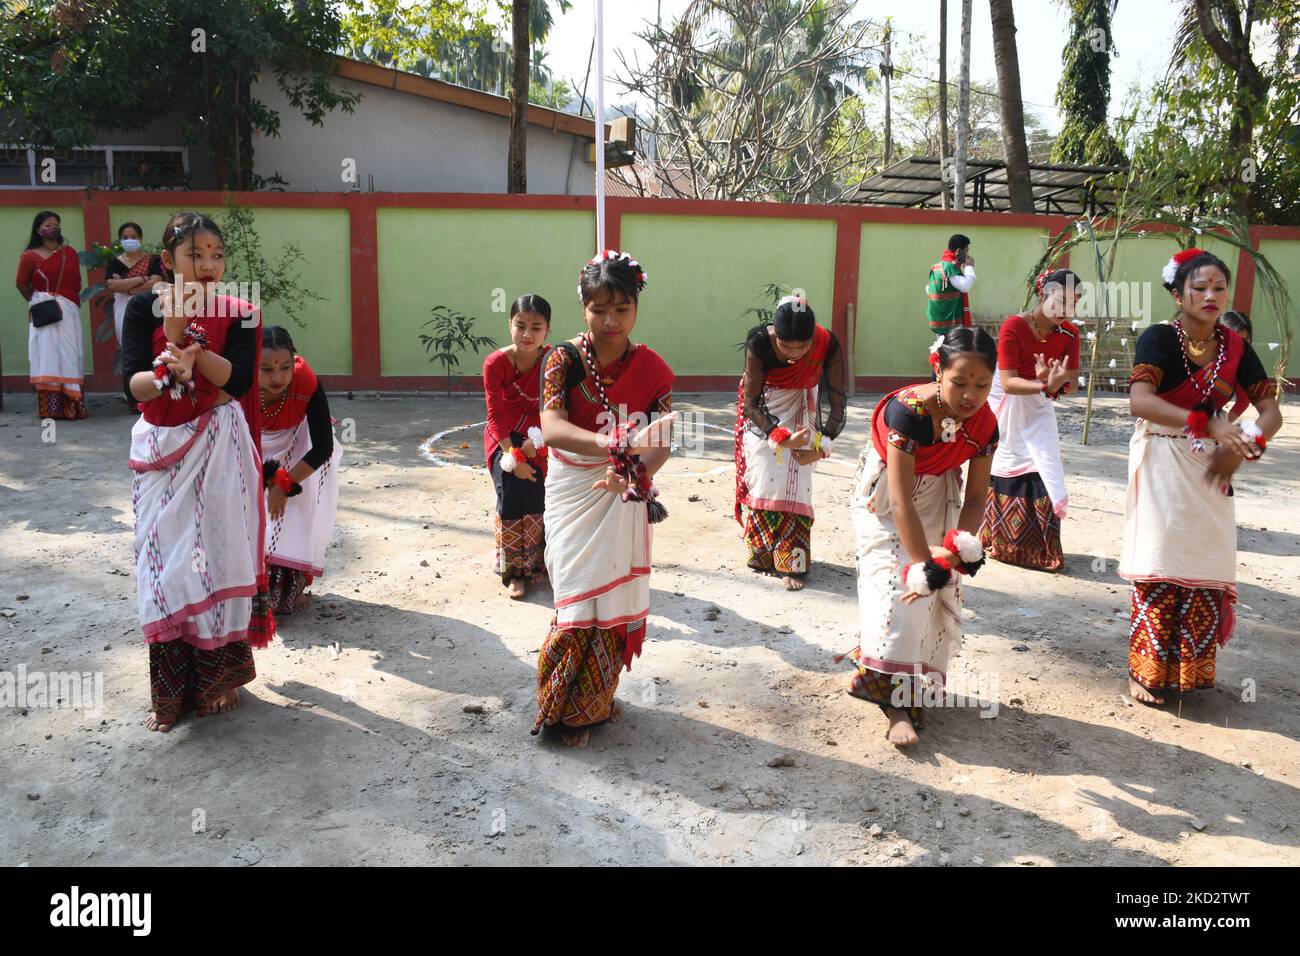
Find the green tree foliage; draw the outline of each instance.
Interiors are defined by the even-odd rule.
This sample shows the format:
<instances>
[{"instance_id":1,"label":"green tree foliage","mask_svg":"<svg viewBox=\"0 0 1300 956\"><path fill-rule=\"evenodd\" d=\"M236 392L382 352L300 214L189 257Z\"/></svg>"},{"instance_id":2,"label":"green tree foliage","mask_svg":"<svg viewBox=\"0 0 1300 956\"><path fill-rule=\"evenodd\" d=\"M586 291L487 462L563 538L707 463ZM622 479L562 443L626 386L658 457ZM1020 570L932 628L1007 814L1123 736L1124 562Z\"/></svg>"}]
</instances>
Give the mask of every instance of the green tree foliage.
<instances>
[{"instance_id":1,"label":"green tree foliage","mask_svg":"<svg viewBox=\"0 0 1300 956\"><path fill-rule=\"evenodd\" d=\"M511 5L503 0L445 0L435 3L406 0L346 0L348 11L344 18L347 54L358 59L501 95L508 95L513 57L509 33ZM566 83L556 80L545 63L544 45L557 19L572 7L571 0L534 0L530 4L530 101L560 109L573 99Z\"/></svg>"},{"instance_id":2,"label":"green tree foliage","mask_svg":"<svg viewBox=\"0 0 1300 956\"><path fill-rule=\"evenodd\" d=\"M650 25L641 36L655 52L650 63L621 61L621 85L656 105L654 116L637 118L655 146L650 162L668 192L706 198L833 202L856 185L855 173L864 165L867 119L858 102L861 92L876 82L880 25L856 17L850 0L693 0L671 26Z\"/></svg>"},{"instance_id":3,"label":"green tree foliage","mask_svg":"<svg viewBox=\"0 0 1300 956\"><path fill-rule=\"evenodd\" d=\"M175 116L185 142L211 151L221 187L256 190L268 184L253 173L252 152L256 136L279 136L280 115L252 94L253 80L271 74L292 107L318 126L327 112L339 108L350 113L359 97L330 82L332 52L343 43L338 0L296 0L292 5L271 0L168 0L164 3L142 3L125 0L0 0L0 110L6 118L0 136L9 142L62 150L90 145L97 129L137 131L165 116Z\"/></svg>"},{"instance_id":4,"label":"green tree foliage","mask_svg":"<svg viewBox=\"0 0 1300 956\"><path fill-rule=\"evenodd\" d=\"M1056 101L1063 113L1064 121L1052 153L1053 162L1099 165L1123 165L1127 160L1106 124L1110 97L1110 58L1115 47L1111 29L1111 0L1067 0L1070 11L1070 37L1063 51L1063 71L1057 87Z\"/></svg>"},{"instance_id":5,"label":"green tree foliage","mask_svg":"<svg viewBox=\"0 0 1300 956\"><path fill-rule=\"evenodd\" d=\"M1133 128L1135 174L1152 202L1186 217L1235 214L1257 223L1300 225L1300 69L1296 69L1300 51L1300 5L1262 2L1253 4L1254 56L1264 91L1262 96L1214 51L1198 27L1193 4L1189 7L1167 75L1145 95L1146 103L1131 109L1126 120Z\"/></svg>"}]
</instances>

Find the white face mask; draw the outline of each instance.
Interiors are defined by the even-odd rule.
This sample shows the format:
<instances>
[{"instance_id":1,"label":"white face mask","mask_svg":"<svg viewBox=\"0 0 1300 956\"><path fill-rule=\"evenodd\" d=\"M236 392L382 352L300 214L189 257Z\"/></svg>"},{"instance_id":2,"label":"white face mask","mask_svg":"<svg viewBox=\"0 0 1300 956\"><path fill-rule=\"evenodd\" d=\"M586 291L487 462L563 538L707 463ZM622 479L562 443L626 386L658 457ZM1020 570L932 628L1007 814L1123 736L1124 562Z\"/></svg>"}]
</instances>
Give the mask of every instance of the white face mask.
<instances>
[{"instance_id":1,"label":"white face mask","mask_svg":"<svg viewBox=\"0 0 1300 956\"><path fill-rule=\"evenodd\" d=\"M122 240L122 245L125 252L132 253L140 251L142 245L141 240L128 238Z\"/></svg>"}]
</instances>

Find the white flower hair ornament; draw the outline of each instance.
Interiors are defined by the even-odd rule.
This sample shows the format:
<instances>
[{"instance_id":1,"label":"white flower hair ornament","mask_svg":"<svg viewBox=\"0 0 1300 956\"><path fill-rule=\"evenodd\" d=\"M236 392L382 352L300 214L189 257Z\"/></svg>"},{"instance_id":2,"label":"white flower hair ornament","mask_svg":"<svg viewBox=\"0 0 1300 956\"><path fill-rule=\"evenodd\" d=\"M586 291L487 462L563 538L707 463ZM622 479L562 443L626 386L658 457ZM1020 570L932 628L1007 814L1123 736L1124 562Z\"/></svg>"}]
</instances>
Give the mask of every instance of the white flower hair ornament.
<instances>
[{"instance_id":1,"label":"white flower hair ornament","mask_svg":"<svg viewBox=\"0 0 1300 956\"><path fill-rule=\"evenodd\" d=\"M1167 288L1173 288L1178 268L1185 262L1191 259L1204 254L1204 250L1193 247L1174 254L1163 268L1161 273L1163 282Z\"/></svg>"},{"instance_id":2,"label":"white flower hair ornament","mask_svg":"<svg viewBox=\"0 0 1300 956\"><path fill-rule=\"evenodd\" d=\"M643 291L648 281L648 274L641 267L638 261L627 252L619 252L607 249L589 260L583 270L580 270L580 280L586 268L594 265L598 265L604 261L616 260L624 262L636 272L636 290L638 294ZM578 297L582 302L582 291L581 280L577 286Z\"/></svg>"}]
</instances>

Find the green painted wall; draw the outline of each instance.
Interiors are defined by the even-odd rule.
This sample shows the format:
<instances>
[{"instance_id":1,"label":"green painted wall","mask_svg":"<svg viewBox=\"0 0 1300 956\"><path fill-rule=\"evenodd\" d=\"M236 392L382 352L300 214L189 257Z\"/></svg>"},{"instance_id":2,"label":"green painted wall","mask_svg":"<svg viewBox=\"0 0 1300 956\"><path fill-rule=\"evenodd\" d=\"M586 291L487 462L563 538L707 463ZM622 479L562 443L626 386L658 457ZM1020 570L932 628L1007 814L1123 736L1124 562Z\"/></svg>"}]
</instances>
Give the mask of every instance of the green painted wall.
<instances>
[{"instance_id":1,"label":"green painted wall","mask_svg":"<svg viewBox=\"0 0 1300 956\"><path fill-rule=\"evenodd\" d=\"M1282 276L1287 285L1292 304L1292 314L1287 318L1293 337L1291 344L1288 377L1300 377L1300 325L1295 318L1300 308L1300 241L1265 239L1260 242L1260 251ZM1253 293L1251 315L1254 332L1254 344L1266 368L1272 373L1279 356L1279 351L1269 349L1268 343L1282 341L1277 325L1274 311L1263 292L1257 275Z\"/></svg>"},{"instance_id":2,"label":"green painted wall","mask_svg":"<svg viewBox=\"0 0 1300 956\"><path fill-rule=\"evenodd\" d=\"M832 221L679 216L625 215L621 223L621 245L643 263L650 278L639 312L636 337L657 349L678 375L741 374L742 358L736 347L756 320L744 310L773 304L760 288L769 283L803 290L820 324L831 326L836 224Z\"/></svg>"},{"instance_id":3,"label":"green painted wall","mask_svg":"<svg viewBox=\"0 0 1300 956\"><path fill-rule=\"evenodd\" d=\"M1179 248L1172 238L1163 234L1150 234L1145 237L1122 240L1115 255L1113 272L1109 277L1110 282L1123 284L1125 290L1112 289L1110 314L1119 322L1130 326L1137 321L1139 332L1148 325L1174 318L1176 307L1170 293L1162 285L1161 270ZM1089 242L1075 247L1071 254L1071 268L1086 282L1097 282L1096 258ZM1234 282L1239 250L1223 241L1202 239L1199 246L1223 259L1234 272ZM1101 245L1102 256L1107 259L1108 245ZM1128 299L1126 309L1124 298L1126 294Z\"/></svg>"},{"instance_id":4,"label":"green painted wall","mask_svg":"<svg viewBox=\"0 0 1300 956\"><path fill-rule=\"evenodd\" d=\"M550 302L553 309L551 343L570 337L582 329L582 314L575 295L580 268L592 254L595 217L585 212L547 211L448 210L380 208L377 218L382 375L442 375L441 366L430 363L419 337L433 307L441 304L477 318L474 333L492 337L500 346L509 343L508 310L514 299L524 293L540 294ZM485 353L460 356L460 374L480 375ZM648 267L653 282L653 266Z\"/></svg>"},{"instance_id":5,"label":"green painted wall","mask_svg":"<svg viewBox=\"0 0 1300 956\"><path fill-rule=\"evenodd\" d=\"M855 305L857 324L855 375L928 376L927 354L934 340L927 323L926 283L930 266L939 260L954 229L951 225L932 226L866 223L862 226L858 290ZM1047 247L1047 233L1041 229L1006 227L964 229L970 240L977 278L969 297L974 321L1003 317L1022 308L1026 275Z\"/></svg>"},{"instance_id":6,"label":"green painted wall","mask_svg":"<svg viewBox=\"0 0 1300 956\"><path fill-rule=\"evenodd\" d=\"M299 284L323 296L323 301L308 302L299 314L300 326L272 304L262 308L265 325L283 325L288 329L296 345L318 373L346 375L352 372L351 341L351 272L349 218L347 211L275 208L256 208L255 223L265 257L278 259L286 243L295 242L305 254L298 264ZM141 225L147 244L159 245L164 226L174 210L166 207L115 205L110 208L110 221L114 234L122 222L133 221ZM201 210L219 219L220 209Z\"/></svg>"},{"instance_id":7,"label":"green painted wall","mask_svg":"<svg viewBox=\"0 0 1300 956\"><path fill-rule=\"evenodd\" d=\"M13 280L17 269L17 262L29 236L33 217L45 207L39 206L0 207L0 236L4 236L7 261L4 267L8 275L0 298L5 304L0 322L0 361L4 375L29 375L28 348L28 327L26 304L15 288ZM53 208L60 217L65 240L79 250L87 248L82 211L78 207ZM82 311L84 370L87 375L93 373L92 334L87 306L83 302ZM86 276L83 270L81 276L83 290Z\"/></svg>"}]
</instances>

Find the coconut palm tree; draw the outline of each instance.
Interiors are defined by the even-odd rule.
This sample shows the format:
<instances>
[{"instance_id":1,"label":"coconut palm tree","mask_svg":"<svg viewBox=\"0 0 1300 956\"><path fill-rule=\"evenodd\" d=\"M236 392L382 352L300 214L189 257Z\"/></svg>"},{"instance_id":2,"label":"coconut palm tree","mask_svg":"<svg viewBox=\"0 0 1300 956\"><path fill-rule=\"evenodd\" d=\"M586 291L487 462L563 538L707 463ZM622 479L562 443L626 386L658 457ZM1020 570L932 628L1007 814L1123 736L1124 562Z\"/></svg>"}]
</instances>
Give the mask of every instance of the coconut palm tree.
<instances>
[{"instance_id":1,"label":"coconut palm tree","mask_svg":"<svg viewBox=\"0 0 1300 956\"><path fill-rule=\"evenodd\" d=\"M1032 213L1035 209L1028 165L1028 152L1024 129L1024 119L1015 35L1015 26L1012 0L989 0L993 37L995 60L1001 106L1002 129L1006 158L1009 199L1011 212Z\"/></svg>"}]
</instances>

